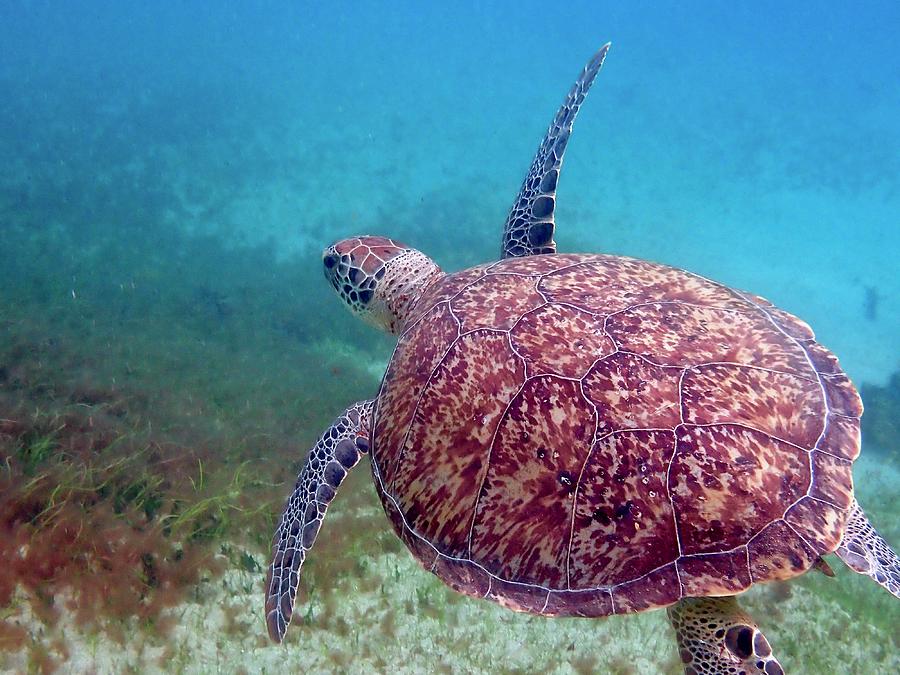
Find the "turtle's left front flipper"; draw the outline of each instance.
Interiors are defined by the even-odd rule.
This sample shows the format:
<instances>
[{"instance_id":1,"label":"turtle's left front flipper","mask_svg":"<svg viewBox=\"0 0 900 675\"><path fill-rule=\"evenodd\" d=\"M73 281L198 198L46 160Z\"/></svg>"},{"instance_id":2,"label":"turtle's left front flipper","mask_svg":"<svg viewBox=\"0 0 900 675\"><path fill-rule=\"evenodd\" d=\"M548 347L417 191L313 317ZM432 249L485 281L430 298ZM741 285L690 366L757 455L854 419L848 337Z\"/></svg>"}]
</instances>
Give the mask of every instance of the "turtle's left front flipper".
<instances>
[{"instance_id":1,"label":"turtle's left front flipper","mask_svg":"<svg viewBox=\"0 0 900 675\"><path fill-rule=\"evenodd\" d=\"M842 542L835 552L850 568L859 573L870 577L896 597L900 598L900 559L887 543L875 530L855 499L851 505L849 518Z\"/></svg>"},{"instance_id":2,"label":"turtle's left front flipper","mask_svg":"<svg viewBox=\"0 0 900 675\"><path fill-rule=\"evenodd\" d=\"M317 536L327 508L348 470L357 464L362 454L368 453L369 431L373 405L373 401L363 401L350 406L323 434L308 454L306 462L299 475L294 490L285 506L273 539L272 556L266 583L265 617L269 634L273 641L281 642L291 619L299 583L300 569Z\"/></svg>"},{"instance_id":3,"label":"turtle's left front flipper","mask_svg":"<svg viewBox=\"0 0 900 675\"><path fill-rule=\"evenodd\" d=\"M556 115L539 147L535 157L508 216L504 230L501 257L506 258L556 252L556 245L553 239L555 227L554 215L557 184L564 154L576 115L584 99L603 63L610 45L609 42L599 49L583 69Z\"/></svg>"}]
</instances>

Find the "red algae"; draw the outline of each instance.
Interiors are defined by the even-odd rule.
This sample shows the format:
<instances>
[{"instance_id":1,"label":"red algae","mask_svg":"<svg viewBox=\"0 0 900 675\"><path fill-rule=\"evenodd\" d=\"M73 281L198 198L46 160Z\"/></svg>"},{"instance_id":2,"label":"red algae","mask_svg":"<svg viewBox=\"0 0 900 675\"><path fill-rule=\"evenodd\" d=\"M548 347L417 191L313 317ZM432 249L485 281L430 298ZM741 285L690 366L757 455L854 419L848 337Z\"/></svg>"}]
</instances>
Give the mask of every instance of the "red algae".
<instances>
[{"instance_id":1,"label":"red algae","mask_svg":"<svg viewBox=\"0 0 900 675\"><path fill-rule=\"evenodd\" d=\"M119 394L112 403L108 392L93 390L78 395L83 405L66 406L53 413L39 408L14 407L0 394L0 564L0 609L24 598L36 620L52 627L63 611L73 614L78 625L103 629L111 639L126 642L125 621L134 618L163 634L172 623L163 618L164 609L179 604L202 580L222 573L223 565L216 553L221 537L238 523L245 527L253 517L261 517L260 499L250 483L236 484L238 473L211 449L200 445L188 447L131 428L123 421L129 414ZM16 624L14 610L0 621L0 650L20 650L29 638L27 628ZM31 651L32 667L38 672L52 671L66 652ZM250 509L250 499L256 499L256 509Z\"/></svg>"},{"instance_id":2,"label":"red algae","mask_svg":"<svg viewBox=\"0 0 900 675\"><path fill-rule=\"evenodd\" d=\"M0 621L0 650L12 652L21 650L28 643L28 633L22 626L12 622L6 621Z\"/></svg>"}]
</instances>

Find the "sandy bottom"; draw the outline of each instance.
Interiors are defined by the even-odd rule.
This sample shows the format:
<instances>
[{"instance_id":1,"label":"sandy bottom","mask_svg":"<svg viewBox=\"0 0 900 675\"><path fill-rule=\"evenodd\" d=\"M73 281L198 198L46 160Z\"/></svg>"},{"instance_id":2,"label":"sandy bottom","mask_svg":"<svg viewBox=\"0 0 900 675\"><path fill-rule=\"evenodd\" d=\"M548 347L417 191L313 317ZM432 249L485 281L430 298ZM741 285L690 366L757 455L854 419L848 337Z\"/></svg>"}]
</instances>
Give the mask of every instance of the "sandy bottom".
<instances>
[{"instance_id":1,"label":"sandy bottom","mask_svg":"<svg viewBox=\"0 0 900 675\"><path fill-rule=\"evenodd\" d=\"M64 671L83 673L141 672L222 673L340 672L459 673L537 672L558 673L680 673L673 636L663 611L598 620L541 618L512 613L488 602L467 599L446 589L436 578L421 569L405 551L382 553L357 562L355 572L336 581L336 587L315 588L309 601L299 605L283 647L268 643L262 616L262 572L228 571L223 577L200 584L189 602L166 612L172 627L164 635L128 622L119 627L122 640L116 643L105 634L79 628L64 614L58 625L49 630L27 613L28 603L13 603L9 619L27 627L33 640L47 646L51 658L69 654ZM834 580L814 572L792 582L768 584L749 590L741 603L756 617L788 672L900 673L896 628L900 623L900 608L894 599L866 579L847 571L836 557L829 558L838 575ZM888 539L898 541L900 529L896 520L886 521L888 505L900 498L900 475L874 458L861 459L856 470L859 497ZM343 510L338 506L332 511L322 537L334 536L349 518L379 518L376 505ZM17 673L29 669L29 654L3 654L0 667ZM317 579L328 578L327 562L319 561ZM261 569L266 563L262 556L255 556Z\"/></svg>"}]
</instances>

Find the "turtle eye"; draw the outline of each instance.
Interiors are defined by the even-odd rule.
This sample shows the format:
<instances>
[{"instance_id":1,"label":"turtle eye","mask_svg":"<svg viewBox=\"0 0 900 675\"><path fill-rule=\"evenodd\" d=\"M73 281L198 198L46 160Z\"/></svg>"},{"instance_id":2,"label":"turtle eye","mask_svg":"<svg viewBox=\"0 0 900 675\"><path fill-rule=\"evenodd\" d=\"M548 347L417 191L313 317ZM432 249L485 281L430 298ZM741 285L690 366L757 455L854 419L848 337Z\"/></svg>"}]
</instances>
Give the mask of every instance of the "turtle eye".
<instances>
[{"instance_id":1,"label":"turtle eye","mask_svg":"<svg viewBox=\"0 0 900 675\"><path fill-rule=\"evenodd\" d=\"M339 259L337 255L333 254L328 254L323 258L323 262L326 269L332 269L337 263Z\"/></svg>"}]
</instances>

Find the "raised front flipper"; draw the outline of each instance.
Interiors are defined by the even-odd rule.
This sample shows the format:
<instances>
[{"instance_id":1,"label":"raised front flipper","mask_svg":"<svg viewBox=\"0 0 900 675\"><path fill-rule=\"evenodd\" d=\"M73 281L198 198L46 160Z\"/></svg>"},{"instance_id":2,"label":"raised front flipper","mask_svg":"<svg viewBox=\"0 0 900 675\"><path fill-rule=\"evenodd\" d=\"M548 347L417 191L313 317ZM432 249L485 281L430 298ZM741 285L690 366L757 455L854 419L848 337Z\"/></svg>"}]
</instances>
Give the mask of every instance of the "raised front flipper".
<instances>
[{"instance_id":1,"label":"raised front flipper","mask_svg":"<svg viewBox=\"0 0 900 675\"><path fill-rule=\"evenodd\" d=\"M606 56L611 43L607 43L592 57L571 89L549 128L540 146L509 214L504 230L501 258L505 258L557 252L553 238L555 226L554 217L556 188L564 154L576 115Z\"/></svg>"},{"instance_id":2,"label":"raised front flipper","mask_svg":"<svg viewBox=\"0 0 900 675\"><path fill-rule=\"evenodd\" d=\"M686 675L725 675L743 673L750 675L784 675L783 669L773 655L771 646L756 624L739 606L734 596L722 597L685 598L668 608L668 615L676 634L680 655Z\"/></svg>"},{"instance_id":3,"label":"raised front flipper","mask_svg":"<svg viewBox=\"0 0 900 675\"><path fill-rule=\"evenodd\" d=\"M875 530L856 501L855 499L851 505L849 518L842 542L835 552L850 568L859 573L870 577L896 597L900 598L900 559L887 543Z\"/></svg>"},{"instance_id":4,"label":"raised front flipper","mask_svg":"<svg viewBox=\"0 0 900 675\"><path fill-rule=\"evenodd\" d=\"M368 452L370 423L373 401L363 401L350 406L323 434L310 451L293 491L285 506L273 539L272 558L267 575L265 612L268 631L272 641L281 642L291 619L299 583L300 569L317 536L327 508L349 469L356 465L362 454Z\"/></svg>"}]
</instances>

